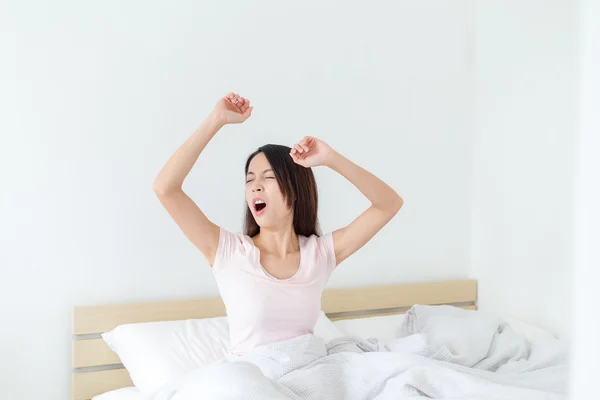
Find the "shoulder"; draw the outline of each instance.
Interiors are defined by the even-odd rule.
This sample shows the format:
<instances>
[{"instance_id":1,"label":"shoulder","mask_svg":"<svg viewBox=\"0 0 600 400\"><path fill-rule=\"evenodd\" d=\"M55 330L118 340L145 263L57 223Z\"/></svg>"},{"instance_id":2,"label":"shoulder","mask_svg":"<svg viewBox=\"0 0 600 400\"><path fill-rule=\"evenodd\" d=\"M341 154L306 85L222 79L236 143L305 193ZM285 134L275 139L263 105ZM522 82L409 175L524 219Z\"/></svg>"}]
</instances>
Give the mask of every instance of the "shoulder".
<instances>
[{"instance_id":1,"label":"shoulder","mask_svg":"<svg viewBox=\"0 0 600 400\"><path fill-rule=\"evenodd\" d=\"M329 233L321 236L312 235L308 237L304 236L299 236L300 240L300 245L304 253L312 257L320 264L325 264L329 267L333 268L336 264L332 233Z\"/></svg>"},{"instance_id":2,"label":"shoulder","mask_svg":"<svg viewBox=\"0 0 600 400\"><path fill-rule=\"evenodd\" d=\"M220 261L230 259L236 255L242 254L243 255L248 254L252 249L254 247L251 239L242 233L229 231L221 227L219 231L219 237L215 261L215 265Z\"/></svg>"}]
</instances>

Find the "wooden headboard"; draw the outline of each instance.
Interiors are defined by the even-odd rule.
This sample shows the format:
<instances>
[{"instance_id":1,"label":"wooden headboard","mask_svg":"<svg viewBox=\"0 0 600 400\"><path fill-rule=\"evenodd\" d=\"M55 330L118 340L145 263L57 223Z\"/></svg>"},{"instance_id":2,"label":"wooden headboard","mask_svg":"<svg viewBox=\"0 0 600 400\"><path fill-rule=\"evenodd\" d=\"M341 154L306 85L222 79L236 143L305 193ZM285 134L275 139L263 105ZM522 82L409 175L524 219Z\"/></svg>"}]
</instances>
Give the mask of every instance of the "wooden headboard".
<instances>
[{"instance_id":1,"label":"wooden headboard","mask_svg":"<svg viewBox=\"0 0 600 400\"><path fill-rule=\"evenodd\" d=\"M72 400L87 400L101 393L133 385L127 371L122 365L117 355L113 353L101 338L99 334L109 331L122 324L132 323L192 319L211 318L225 315L225 307L220 297L187 300L75 307L73 311L73 332L72 357L73 368L72 383ZM367 316L401 314L414 304L440 305L445 304L455 305L467 309L476 309L477 291L477 283L473 280L462 280L364 287L324 290L322 298L322 308L331 320L358 318Z\"/></svg>"}]
</instances>

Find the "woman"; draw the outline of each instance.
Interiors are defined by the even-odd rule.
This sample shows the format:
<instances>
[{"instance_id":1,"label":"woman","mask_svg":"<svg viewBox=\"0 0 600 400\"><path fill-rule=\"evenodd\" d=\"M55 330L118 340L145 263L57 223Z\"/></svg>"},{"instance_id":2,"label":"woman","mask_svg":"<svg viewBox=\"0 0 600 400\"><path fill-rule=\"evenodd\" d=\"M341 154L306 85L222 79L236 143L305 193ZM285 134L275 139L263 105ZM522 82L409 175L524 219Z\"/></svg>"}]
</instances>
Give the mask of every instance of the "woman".
<instances>
[{"instance_id":1,"label":"woman","mask_svg":"<svg viewBox=\"0 0 600 400\"><path fill-rule=\"evenodd\" d=\"M161 202L187 237L204 255L212 267L228 315L232 353L244 353L259 345L280 341L312 332L320 311L321 293L333 269L369 241L402 208L403 200L394 190L376 177L342 156L321 140L311 137L305 137L291 148L277 145L265 145L249 156L246 165L246 211L245 234L233 234L212 223L182 189L182 184L202 151L211 139L224 125L242 123L250 117L253 109L249 100L232 93L219 100L209 116L183 145L174 154L156 177L153 188ZM317 188L311 168L322 165L331 168L342 175L358 188L371 202L371 206L349 225L324 236L318 236L317 217Z\"/></svg>"}]
</instances>

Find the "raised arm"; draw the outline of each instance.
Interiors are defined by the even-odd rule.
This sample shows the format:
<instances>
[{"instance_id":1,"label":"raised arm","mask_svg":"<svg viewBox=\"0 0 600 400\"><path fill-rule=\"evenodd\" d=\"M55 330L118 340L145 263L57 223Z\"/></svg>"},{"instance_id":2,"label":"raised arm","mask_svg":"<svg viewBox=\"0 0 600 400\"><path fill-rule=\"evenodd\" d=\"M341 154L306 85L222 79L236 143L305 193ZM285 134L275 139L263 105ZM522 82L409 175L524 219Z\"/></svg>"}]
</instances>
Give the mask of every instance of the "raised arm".
<instances>
[{"instance_id":1,"label":"raised arm","mask_svg":"<svg viewBox=\"0 0 600 400\"><path fill-rule=\"evenodd\" d=\"M360 215L350 224L333 232L333 239L337 264L342 262L365 244L382 228L393 218L403 205L403 199L389 186L372 174L354 163L335 151L324 142L312 137L305 137L295 145L290 154L297 164L307 167L322 165L329 167L346 178L371 202L371 206Z\"/></svg>"},{"instance_id":2,"label":"raised arm","mask_svg":"<svg viewBox=\"0 0 600 400\"><path fill-rule=\"evenodd\" d=\"M219 227L210 221L200 209L182 189L183 182L208 143L224 125L241 123L250 117L253 108L248 100L234 93L230 93L218 101L215 107L208 117L171 157L156 177L152 187L162 204L189 240L199 249L212 266L216 253L219 236Z\"/></svg>"}]
</instances>

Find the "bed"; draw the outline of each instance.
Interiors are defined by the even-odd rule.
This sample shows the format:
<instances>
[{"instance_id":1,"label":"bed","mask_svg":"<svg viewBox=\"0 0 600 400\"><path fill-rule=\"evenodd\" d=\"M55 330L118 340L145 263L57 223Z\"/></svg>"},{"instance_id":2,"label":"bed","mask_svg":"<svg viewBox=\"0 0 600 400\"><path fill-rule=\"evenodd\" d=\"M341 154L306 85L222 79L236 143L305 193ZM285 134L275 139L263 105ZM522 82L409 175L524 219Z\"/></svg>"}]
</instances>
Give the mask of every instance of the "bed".
<instances>
[{"instance_id":1,"label":"bed","mask_svg":"<svg viewBox=\"0 0 600 400\"><path fill-rule=\"evenodd\" d=\"M326 290L323 294L321 312L313 333L259 347L243 355L229 354L229 337L224 305L219 298L147 303L76 307L73 314L73 376L72 399L77 400L195 400L200 398L247 399L323 399L467 398L480 399L565 399L567 346L548 332L533 325L484 312L476 312L477 284L471 280L464 280Z\"/></svg>"},{"instance_id":2,"label":"bed","mask_svg":"<svg viewBox=\"0 0 600 400\"><path fill-rule=\"evenodd\" d=\"M81 306L73 308L72 377L72 400L89 400L98 395L112 391L112 397L100 400L137 400L140 396L132 387L132 382L126 369L122 366L119 358L105 343L99 334L109 331L122 324L145 322L211 318L225 315L225 307L219 297L187 300L91 306ZM331 321L344 321L366 317L401 315L414 304L439 305L451 305L466 309L476 309L477 293L477 283L473 280L457 280L451 281L432 282L324 290L322 301L322 309Z\"/></svg>"}]
</instances>

